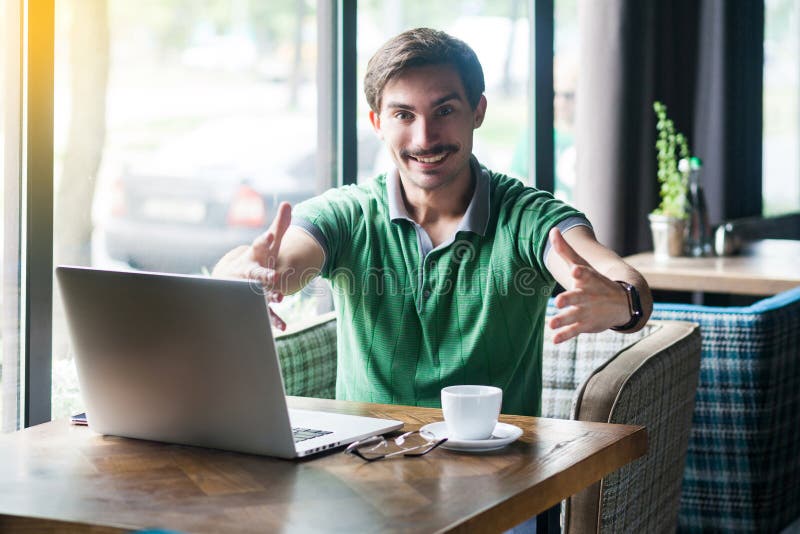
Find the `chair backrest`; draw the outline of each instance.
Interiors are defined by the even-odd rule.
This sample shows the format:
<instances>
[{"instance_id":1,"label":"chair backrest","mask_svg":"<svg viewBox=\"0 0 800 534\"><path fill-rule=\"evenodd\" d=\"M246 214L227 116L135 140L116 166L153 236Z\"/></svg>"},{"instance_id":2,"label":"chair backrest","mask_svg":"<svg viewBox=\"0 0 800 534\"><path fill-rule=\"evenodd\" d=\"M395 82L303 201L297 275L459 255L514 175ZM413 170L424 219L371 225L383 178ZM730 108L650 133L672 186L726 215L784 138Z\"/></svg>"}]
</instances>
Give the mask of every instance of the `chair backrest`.
<instances>
[{"instance_id":1,"label":"chair backrest","mask_svg":"<svg viewBox=\"0 0 800 534\"><path fill-rule=\"evenodd\" d=\"M680 515L680 529L689 531L778 532L800 516L800 366L800 286L745 307L717 307L686 304L656 304L653 318L697 322L703 330L701 372L684 476Z\"/></svg>"},{"instance_id":2,"label":"chair backrest","mask_svg":"<svg viewBox=\"0 0 800 534\"><path fill-rule=\"evenodd\" d=\"M336 316L335 311L317 316L310 321L298 325L275 336L276 349L278 354L287 395L321 398L334 398L337 372L337 349Z\"/></svg>"},{"instance_id":3,"label":"chair backrest","mask_svg":"<svg viewBox=\"0 0 800 534\"><path fill-rule=\"evenodd\" d=\"M593 334L582 334L556 346L552 341L553 331L545 327L544 336L542 375L542 417L568 419L572 416L577 391L586 380L599 367L619 353L653 332L659 327L649 323L640 331L630 334L626 334L610 331ZM551 306L548 310L548 316L556 312Z\"/></svg>"},{"instance_id":4,"label":"chair backrest","mask_svg":"<svg viewBox=\"0 0 800 534\"><path fill-rule=\"evenodd\" d=\"M683 469L700 364L700 334L697 325L680 322L651 322L639 333L628 336L609 331L598 334L583 334L569 346L554 346L545 340L544 367L554 369L554 359L558 368L591 369L573 392L571 418L579 420L641 425L647 427L649 447L647 455L610 475L567 501L565 512L565 531L572 533L595 532L650 532L675 530L677 523Z\"/></svg>"}]
</instances>

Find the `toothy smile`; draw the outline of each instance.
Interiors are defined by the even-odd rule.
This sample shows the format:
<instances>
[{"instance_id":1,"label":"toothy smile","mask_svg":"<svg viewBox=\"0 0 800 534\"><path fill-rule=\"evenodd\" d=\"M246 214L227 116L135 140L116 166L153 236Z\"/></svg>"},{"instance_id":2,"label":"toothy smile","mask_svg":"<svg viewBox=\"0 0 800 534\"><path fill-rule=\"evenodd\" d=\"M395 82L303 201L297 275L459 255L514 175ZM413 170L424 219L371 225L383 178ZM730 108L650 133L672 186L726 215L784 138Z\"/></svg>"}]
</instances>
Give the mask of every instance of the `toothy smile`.
<instances>
[{"instance_id":1,"label":"toothy smile","mask_svg":"<svg viewBox=\"0 0 800 534\"><path fill-rule=\"evenodd\" d=\"M446 151L437 155L425 157L417 156L410 156L414 159L422 163L431 164L436 163L444 159L448 154Z\"/></svg>"}]
</instances>

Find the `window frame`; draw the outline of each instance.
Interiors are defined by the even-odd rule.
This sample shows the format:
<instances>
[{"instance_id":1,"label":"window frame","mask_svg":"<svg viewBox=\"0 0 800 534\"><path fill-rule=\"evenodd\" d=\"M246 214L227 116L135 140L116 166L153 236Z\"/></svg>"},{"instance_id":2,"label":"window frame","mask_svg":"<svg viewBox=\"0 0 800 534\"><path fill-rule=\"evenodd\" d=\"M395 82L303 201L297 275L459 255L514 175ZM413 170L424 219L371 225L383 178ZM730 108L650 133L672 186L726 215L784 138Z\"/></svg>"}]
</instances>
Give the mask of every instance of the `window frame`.
<instances>
[{"instance_id":1,"label":"window frame","mask_svg":"<svg viewBox=\"0 0 800 534\"><path fill-rule=\"evenodd\" d=\"M22 259L22 310L24 366L23 420L26 427L49 421L51 417L52 362L53 228L54 94L54 55L55 9L54 0L36 0L23 3L23 27L28 29L23 43L27 54L27 68L23 68L24 77L23 158L23 193L24 219Z\"/></svg>"},{"instance_id":2,"label":"window frame","mask_svg":"<svg viewBox=\"0 0 800 534\"><path fill-rule=\"evenodd\" d=\"M553 193L555 185L554 96L554 77L553 73L555 24L554 15L554 0L530 0L529 15L530 57L534 58L533 70L529 78L529 131L532 132L528 168L532 170L529 182L538 188Z\"/></svg>"}]
</instances>

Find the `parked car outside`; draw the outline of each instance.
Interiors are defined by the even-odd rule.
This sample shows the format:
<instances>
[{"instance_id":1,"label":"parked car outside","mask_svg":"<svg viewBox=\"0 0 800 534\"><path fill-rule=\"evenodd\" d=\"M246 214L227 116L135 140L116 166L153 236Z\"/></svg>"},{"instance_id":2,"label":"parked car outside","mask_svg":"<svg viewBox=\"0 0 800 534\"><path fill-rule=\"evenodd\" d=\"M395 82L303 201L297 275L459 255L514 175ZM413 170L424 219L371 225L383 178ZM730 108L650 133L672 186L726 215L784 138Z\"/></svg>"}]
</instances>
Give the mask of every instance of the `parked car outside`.
<instances>
[{"instance_id":1,"label":"parked car outside","mask_svg":"<svg viewBox=\"0 0 800 534\"><path fill-rule=\"evenodd\" d=\"M236 246L250 242L270 224L280 202L287 201L294 205L319 193L315 150L306 151L300 156L275 157L264 155L267 150L271 153L296 154L300 140L287 135L282 146L262 141L264 125L247 121L245 125L237 123L204 127L166 146L155 155L125 166L118 178L111 180L103 196L108 205L99 224L106 256L115 262L121 262L135 269L164 272L195 273L210 271L222 255ZM360 168L372 169L381 143L370 133L362 136L359 151Z\"/></svg>"}]
</instances>

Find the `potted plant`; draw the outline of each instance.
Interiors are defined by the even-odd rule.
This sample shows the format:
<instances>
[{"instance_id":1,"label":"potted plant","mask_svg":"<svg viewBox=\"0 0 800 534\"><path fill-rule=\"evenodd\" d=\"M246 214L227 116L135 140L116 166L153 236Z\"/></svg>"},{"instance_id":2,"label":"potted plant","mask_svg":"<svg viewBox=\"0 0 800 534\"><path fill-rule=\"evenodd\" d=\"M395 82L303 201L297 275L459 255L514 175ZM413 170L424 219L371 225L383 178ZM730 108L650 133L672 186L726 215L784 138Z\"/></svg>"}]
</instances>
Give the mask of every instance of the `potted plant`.
<instances>
[{"instance_id":1,"label":"potted plant","mask_svg":"<svg viewBox=\"0 0 800 534\"><path fill-rule=\"evenodd\" d=\"M687 213L688 172L684 172L686 165L681 163L681 159L688 161L690 154L687 139L683 134L675 131L673 121L667 117L667 107L657 100L653 105L657 118L656 128L658 133L656 144L658 165L657 173L661 203L649 216L654 246L654 253L657 258L683 255Z\"/></svg>"}]
</instances>

